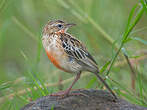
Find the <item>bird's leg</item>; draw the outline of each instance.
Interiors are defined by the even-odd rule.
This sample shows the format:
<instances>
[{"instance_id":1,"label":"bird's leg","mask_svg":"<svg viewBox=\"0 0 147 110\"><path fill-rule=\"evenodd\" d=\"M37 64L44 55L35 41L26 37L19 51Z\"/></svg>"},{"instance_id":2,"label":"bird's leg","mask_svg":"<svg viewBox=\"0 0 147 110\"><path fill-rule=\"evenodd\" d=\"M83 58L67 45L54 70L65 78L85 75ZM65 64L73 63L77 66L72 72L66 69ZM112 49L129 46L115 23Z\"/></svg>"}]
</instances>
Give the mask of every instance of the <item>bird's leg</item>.
<instances>
[{"instance_id":1,"label":"bird's leg","mask_svg":"<svg viewBox=\"0 0 147 110\"><path fill-rule=\"evenodd\" d=\"M78 80L80 78L81 72L77 74L75 78L70 87L66 90L65 91L65 95L68 95L71 90L73 86Z\"/></svg>"},{"instance_id":2,"label":"bird's leg","mask_svg":"<svg viewBox=\"0 0 147 110\"><path fill-rule=\"evenodd\" d=\"M53 94L50 95L53 96L65 96L69 95L69 93L71 90L73 86L77 81L80 77L81 73L81 72L77 74L74 80L69 88L64 91ZM70 95L78 95L78 93L73 93Z\"/></svg>"}]
</instances>

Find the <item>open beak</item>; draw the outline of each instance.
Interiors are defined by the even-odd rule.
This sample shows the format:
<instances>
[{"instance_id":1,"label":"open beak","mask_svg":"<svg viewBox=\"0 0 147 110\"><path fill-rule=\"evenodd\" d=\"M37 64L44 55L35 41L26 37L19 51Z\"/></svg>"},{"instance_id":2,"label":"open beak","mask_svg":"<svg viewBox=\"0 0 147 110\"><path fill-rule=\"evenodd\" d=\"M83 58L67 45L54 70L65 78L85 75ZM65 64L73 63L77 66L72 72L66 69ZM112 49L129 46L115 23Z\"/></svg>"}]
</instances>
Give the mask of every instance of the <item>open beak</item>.
<instances>
[{"instance_id":1,"label":"open beak","mask_svg":"<svg viewBox=\"0 0 147 110\"><path fill-rule=\"evenodd\" d=\"M76 25L77 24L70 23L65 25L67 26L65 27L69 27L68 28Z\"/></svg>"}]
</instances>

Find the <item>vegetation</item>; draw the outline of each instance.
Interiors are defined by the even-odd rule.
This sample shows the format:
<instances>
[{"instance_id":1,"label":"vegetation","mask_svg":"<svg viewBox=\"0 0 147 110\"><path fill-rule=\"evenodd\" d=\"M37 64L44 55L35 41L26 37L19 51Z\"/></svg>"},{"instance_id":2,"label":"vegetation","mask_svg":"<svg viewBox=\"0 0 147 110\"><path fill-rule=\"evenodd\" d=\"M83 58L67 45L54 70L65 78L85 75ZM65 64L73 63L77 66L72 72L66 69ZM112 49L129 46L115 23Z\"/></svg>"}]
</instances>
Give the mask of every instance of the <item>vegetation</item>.
<instances>
[{"instance_id":1,"label":"vegetation","mask_svg":"<svg viewBox=\"0 0 147 110\"><path fill-rule=\"evenodd\" d=\"M132 103L142 106L147 106L147 47L146 49L147 41L147 2L144 0L133 1L123 0L0 0L0 110L18 110L30 101L49 94L53 92L57 92L60 90L64 90L70 85L74 78L74 75L63 72L59 70L50 63L42 46L41 37L42 28L46 24L48 20L61 19L71 23L76 23L76 26L69 30L70 33L79 39L84 42L90 52L94 57L98 63L101 73L101 75L118 95ZM82 74L82 75L80 80L75 84L74 89L83 88L105 89L101 83L96 78L93 74L86 72Z\"/></svg>"}]
</instances>

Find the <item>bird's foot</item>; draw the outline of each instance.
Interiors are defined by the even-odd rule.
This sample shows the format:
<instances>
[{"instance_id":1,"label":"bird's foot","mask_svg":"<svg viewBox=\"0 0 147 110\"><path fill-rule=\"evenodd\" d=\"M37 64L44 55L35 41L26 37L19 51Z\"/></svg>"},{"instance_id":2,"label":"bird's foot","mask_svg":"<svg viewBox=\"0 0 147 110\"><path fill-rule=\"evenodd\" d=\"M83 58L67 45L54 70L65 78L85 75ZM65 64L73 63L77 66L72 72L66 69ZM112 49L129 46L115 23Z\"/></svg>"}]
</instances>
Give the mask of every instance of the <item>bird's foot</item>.
<instances>
[{"instance_id":1,"label":"bird's foot","mask_svg":"<svg viewBox=\"0 0 147 110\"><path fill-rule=\"evenodd\" d=\"M69 96L84 96L88 97L89 96L83 93L74 93L74 91L71 93L70 94L68 90L65 91L59 91L61 92L51 94L50 96L56 96L60 98L58 99L62 99ZM77 89L80 90L82 89Z\"/></svg>"},{"instance_id":2,"label":"bird's foot","mask_svg":"<svg viewBox=\"0 0 147 110\"><path fill-rule=\"evenodd\" d=\"M61 91L56 93L50 94L50 96L67 96L69 94L65 91Z\"/></svg>"}]
</instances>

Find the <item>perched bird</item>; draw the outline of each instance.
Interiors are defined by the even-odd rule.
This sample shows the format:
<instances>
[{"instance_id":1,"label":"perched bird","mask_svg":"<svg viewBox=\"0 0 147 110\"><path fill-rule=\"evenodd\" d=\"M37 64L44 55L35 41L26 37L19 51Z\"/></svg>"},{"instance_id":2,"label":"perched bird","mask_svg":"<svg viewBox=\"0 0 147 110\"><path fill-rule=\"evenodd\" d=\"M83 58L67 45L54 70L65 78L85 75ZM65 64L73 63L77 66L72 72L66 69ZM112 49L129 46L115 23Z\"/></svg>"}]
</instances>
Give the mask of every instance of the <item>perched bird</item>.
<instances>
[{"instance_id":1,"label":"perched bird","mask_svg":"<svg viewBox=\"0 0 147 110\"><path fill-rule=\"evenodd\" d=\"M67 30L71 27L75 25L76 24L69 24L61 20L54 20L56 21L51 21L46 24L43 30L42 36L43 34L42 40L43 46L46 52L48 57L53 64L58 68L66 72L71 73L76 75L76 76L73 82L69 88L63 92L58 93L55 95L68 95L73 86L77 81L80 77L81 73L84 71L88 71L94 73L100 81L104 84L107 89L111 92L115 99L117 98L113 91L111 90L104 80L100 77L99 72L99 70L96 62L94 59L87 50L84 44L68 33L67 34Z\"/></svg>"}]
</instances>

